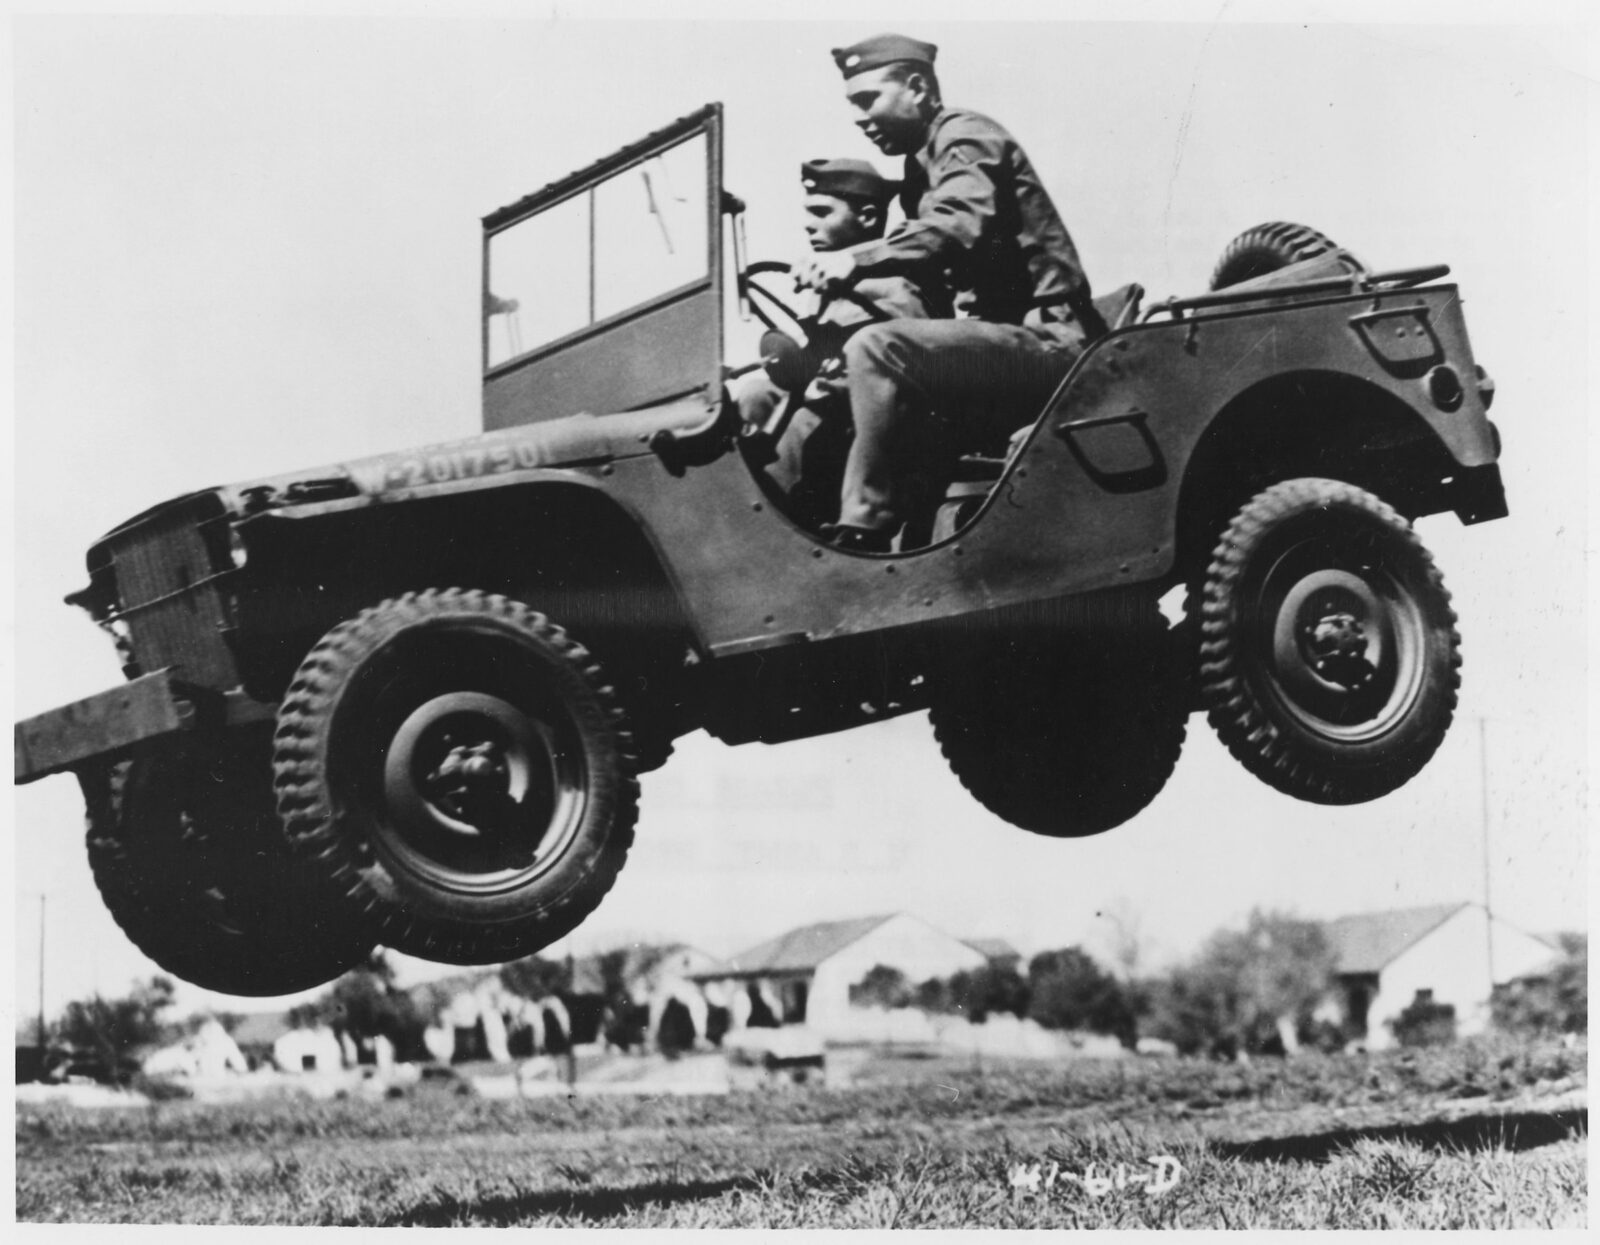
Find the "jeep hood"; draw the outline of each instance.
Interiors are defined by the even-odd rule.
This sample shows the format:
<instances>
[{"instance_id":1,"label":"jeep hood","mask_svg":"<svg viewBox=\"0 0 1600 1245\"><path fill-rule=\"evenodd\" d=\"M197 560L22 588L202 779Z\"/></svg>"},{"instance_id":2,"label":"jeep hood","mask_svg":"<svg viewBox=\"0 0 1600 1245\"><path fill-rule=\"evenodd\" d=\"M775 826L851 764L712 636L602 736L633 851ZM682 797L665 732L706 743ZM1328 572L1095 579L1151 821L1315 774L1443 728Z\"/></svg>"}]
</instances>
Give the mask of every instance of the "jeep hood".
<instances>
[{"instance_id":1,"label":"jeep hood","mask_svg":"<svg viewBox=\"0 0 1600 1245\"><path fill-rule=\"evenodd\" d=\"M315 468L299 470L196 491L169 500L136 515L106 534L97 545L164 512L214 495L237 517L306 504L360 498L376 500L407 494L419 488L444 489L502 476L509 480L535 471L590 465L651 454L650 440L659 433L684 433L704 427L711 417L698 397L646 410L601 416L580 414Z\"/></svg>"}]
</instances>

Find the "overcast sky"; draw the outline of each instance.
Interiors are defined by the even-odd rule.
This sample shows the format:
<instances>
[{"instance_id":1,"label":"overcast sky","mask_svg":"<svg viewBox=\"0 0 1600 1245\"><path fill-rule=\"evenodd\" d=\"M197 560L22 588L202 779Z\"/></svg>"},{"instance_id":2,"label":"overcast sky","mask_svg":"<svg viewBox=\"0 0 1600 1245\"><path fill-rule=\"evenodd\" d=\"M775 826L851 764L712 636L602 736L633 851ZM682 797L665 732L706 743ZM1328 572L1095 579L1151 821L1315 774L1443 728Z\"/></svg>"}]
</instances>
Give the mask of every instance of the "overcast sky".
<instances>
[{"instance_id":1,"label":"overcast sky","mask_svg":"<svg viewBox=\"0 0 1600 1245\"><path fill-rule=\"evenodd\" d=\"M471 434L478 420L479 216L713 99L727 106L726 185L748 201L752 256L792 259L800 247L797 164L816 155L882 159L852 128L828 49L891 26L936 42L947 99L1001 119L1031 152L1101 292L1137 279L1156 297L1199 292L1227 240L1266 219L1312 224L1378 268L1448 262L1461 286L1476 355L1496 379L1510 519L1467 529L1448 514L1421 522L1462 616L1464 682L1457 724L1430 768L1394 796L1357 808L1323 809L1274 793L1234 764L1198 715L1176 776L1145 815L1105 837L1076 843L1036 839L986 814L945 770L924 714L820 740L733 749L696 734L644 786L637 845L616 889L571 942L579 952L623 934L679 938L725 954L807 921L907 910L959 936L1006 936L1025 951L1104 939L1108 906L1138 915L1154 963L1262 905L1314 916L1483 897L1481 742L1485 738L1493 903L1506 920L1536 932L1585 924L1585 579L1589 210L1583 27L1544 20L1579 7L1496 6L1487 24L1347 24L1303 5L1305 21L1261 25L1229 5L1221 22L951 22L857 5L817 22L241 17L20 19L15 26L15 706L21 717L103 689L120 679L110 643L61 597L84 584L83 552L99 534L145 507L192 488ZM62 775L16 792L17 1008L36 1006L39 897L47 894L47 1009L153 972L100 906L85 859L77 784Z\"/></svg>"}]
</instances>

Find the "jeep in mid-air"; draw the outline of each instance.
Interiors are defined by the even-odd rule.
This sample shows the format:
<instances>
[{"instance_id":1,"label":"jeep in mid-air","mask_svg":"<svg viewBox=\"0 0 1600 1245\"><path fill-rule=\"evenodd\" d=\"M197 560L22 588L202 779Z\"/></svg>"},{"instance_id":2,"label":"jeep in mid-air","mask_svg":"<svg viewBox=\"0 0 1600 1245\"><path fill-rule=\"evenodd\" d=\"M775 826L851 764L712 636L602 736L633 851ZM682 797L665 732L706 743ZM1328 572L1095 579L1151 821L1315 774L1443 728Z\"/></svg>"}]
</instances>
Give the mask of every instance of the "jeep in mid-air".
<instances>
[{"instance_id":1,"label":"jeep in mid-air","mask_svg":"<svg viewBox=\"0 0 1600 1245\"><path fill-rule=\"evenodd\" d=\"M1474 363L1457 296L1443 266L1374 273L1311 229L1276 223L1242 233L1224 252L1209 292L1144 308L1136 286L1100 300L1111 331L1088 348L1043 410L1017 410L1014 437L953 462L892 553L841 551L799 517L765 472L779 427L742 428L726 391L725 302L766 321L765 366L798 391L819 348L788 306L777 264L746 264L740 201L722 187L722 109L714 104L484 219L482 435L180 496L130 519L91 546L88 586L70 596L115 638L126 683L16 725L16 781L75 772L88 804L88 857L105 902L130 938L165 969L205 987L240 994L280 994L334 978L379 943L437 961L491 964L537 951L576 927L610 889L633 840L640 773L665 763L676 737L700 728L731 744L797 739L927 709L947 761L967 789L998 817L1045 836L1096 834L1138 814L1174 770L1190 712L1201 705L1233 754L1262 780L1299 799L1346 804L1384 796L1425 766L1450 724L1458 691L1458 639L1448 593L1408 521L1449 509L1469 524L1505 515L1488 376ZM1183 597L1186 620L1169 628L1158 601Z\"/></svg>"}]
</instances>

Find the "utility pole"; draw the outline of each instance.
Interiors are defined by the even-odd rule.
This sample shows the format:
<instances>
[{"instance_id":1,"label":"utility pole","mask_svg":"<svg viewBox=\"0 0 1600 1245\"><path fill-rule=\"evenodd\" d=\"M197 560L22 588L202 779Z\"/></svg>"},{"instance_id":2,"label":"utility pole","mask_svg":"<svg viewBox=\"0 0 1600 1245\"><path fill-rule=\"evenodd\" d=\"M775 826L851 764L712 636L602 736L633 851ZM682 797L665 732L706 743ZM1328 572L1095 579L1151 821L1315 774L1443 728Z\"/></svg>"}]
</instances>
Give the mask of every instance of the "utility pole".
<instances>
[{"instance_id":1,"label":"utility pole","mask_svg":"<svg viewBox=\"0 0 1600 1245\"><path fill-rule=\"evenodd\" d=\"M1495 983L1493 920L1491 901L1491 858L1489 842L1489 808L1486 718L1480 716L1480 771L1483 877L1483 902L1486 918L1486 952L1488 959L1488 973L1491 996Z\"/></svg>"},{"instance_id":2,"label":"utility pole","mask_svg":"<svg viewBox=\"0 0 1600 1245\"><path fill-rule=\"evenodd\" d=\"M38 1040L41 1060L46 1044L45 993L45 970L46 894L40 893L39 955L38 1024Z\"/></svg>"},{"instance_id":3,"label":"utility pole","mask_svg":"<svg viewBox=\"0 0 1600 1245\"><path fill-rule=\"evenodd\" d=\"M567 945L566 970L568 999L572 1006L568 1010L568 1031L566 1035L566 1078L570 1093L577 1080L577 1068L572 1019L572 1010L576 1008L575 991L575 962L570 939Z\"/></svg>"}]
</instances>

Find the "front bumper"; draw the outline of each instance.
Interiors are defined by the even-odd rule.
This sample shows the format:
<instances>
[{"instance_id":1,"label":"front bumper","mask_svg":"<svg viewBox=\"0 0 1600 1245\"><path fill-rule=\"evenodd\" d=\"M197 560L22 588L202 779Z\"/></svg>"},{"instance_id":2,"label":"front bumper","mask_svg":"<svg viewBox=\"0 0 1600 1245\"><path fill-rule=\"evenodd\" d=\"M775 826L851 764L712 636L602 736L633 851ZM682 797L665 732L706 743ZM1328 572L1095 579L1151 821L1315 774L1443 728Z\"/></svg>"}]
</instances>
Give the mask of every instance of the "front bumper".
<instances>
[{"instance_id":1,"label":"front bumper","mask_svg":"<svg viewBox=\"0 0 1600 1245\"><path fill-rule=\"evenodd\" d=\"M115 759L138 746L201 732L272 720L274 708L237 692L222 693L184 683L168 668L15 724L14 733L15 783L22 784L91 764Z\"/></svg>"}]
</instances>

